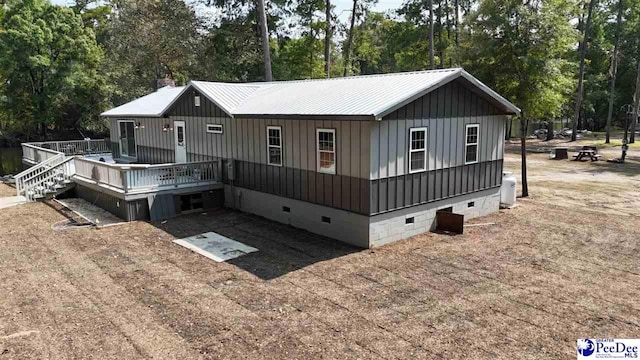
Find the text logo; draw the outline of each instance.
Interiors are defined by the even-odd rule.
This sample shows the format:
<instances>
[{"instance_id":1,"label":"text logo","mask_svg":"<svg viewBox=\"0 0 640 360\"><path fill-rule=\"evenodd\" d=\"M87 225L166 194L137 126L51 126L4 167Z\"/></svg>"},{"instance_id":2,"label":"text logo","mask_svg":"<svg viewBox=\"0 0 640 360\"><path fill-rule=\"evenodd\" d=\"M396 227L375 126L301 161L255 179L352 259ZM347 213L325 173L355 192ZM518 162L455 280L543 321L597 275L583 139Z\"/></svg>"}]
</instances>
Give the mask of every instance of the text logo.
<instances>
[{"instance_id":1,"label":"text logo","mask_svg":"<svg viewBox=\"0 0 640 360\"><path fill-rule=\"evenodd\" d=\"M593 342L589 339L579 339L577 343L577 350L579 355L586 357L586 356L590 356L594 353L595 349L595 346Z\"/></svg>"}]
</instances>

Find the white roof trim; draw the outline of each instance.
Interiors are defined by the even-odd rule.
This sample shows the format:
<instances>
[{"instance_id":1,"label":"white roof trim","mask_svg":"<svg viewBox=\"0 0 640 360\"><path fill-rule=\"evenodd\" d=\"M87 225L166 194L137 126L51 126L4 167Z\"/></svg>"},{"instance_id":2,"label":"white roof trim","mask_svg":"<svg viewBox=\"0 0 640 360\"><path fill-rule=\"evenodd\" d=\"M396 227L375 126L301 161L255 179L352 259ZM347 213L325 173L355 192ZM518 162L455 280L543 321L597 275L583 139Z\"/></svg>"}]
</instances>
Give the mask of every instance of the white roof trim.
<instances>
[{"instance_id":1,"label":"white roof trim","mask_svg":"<svg viewBox=\"0 0 640 360\"><path fill-rule=\"evenodd\" d=\"M461 68L457 68L455 72L448 76L441 79L436 83L432 84L399 102L393 105L384 107L376 111L373 115L376 120L382 120L382 118L410 103L453 80L462 77L466 79L489 96L493 98L509 110L519 115L521 111L520 109L477 79Z\"/></svg>"},{"instance_id":2,"label":"white roof trim","mask_svg":"<svg viewBox=\"0 0 640 360\"><path fill-rule=\"evenodd\" d=\"M495 99L504 106L508 109L513 111L514 113L519 115L521 113L521 109L490 88L473 76L464 70L461 70L461 76L475 85L485 93Z\"/></svg>"}]
</instances>

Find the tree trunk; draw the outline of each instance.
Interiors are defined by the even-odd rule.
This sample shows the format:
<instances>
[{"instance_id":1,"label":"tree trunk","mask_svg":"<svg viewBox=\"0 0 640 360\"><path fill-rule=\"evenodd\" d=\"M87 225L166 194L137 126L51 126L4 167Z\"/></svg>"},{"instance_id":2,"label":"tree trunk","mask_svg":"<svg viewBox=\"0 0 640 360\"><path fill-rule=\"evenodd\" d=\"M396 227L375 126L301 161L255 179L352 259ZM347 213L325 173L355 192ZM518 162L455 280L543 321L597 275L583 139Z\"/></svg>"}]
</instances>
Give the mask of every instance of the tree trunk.
<instances>
[{"instance_id":1,"label":"tree trunk","mask_svg":"<svg viewBox=\"0 0 640 360\"><path fill-rule=\"evenodd\" d=\"M444 56L443 39L442 8L442 0L438 0L438 10L437 14L438 24L438 51L440 60L439 64L440 68L444 68Z\"/></svg>"},{"instance_id":2,"label":"tree trunk","mask_svg":"<svg viewBox=\"0 0 640 360\"><path fill-rule=\"evenodd\" d=\"M256 6L258 13L258 19L260 23L260 27L262 47L264 67L264 77L265 81L271 81L273 80L271 63L271 59L269 37L269 33L264 0L257 0Z\"/></svg>"},{"instance_id":3,"label":"tree trunk","mask_svg":"<svg viewBox=\"0 0 640 360\"><path fill-rule=\"evenodd\" d=\"M325 66L325 74L326 78L330 78L331 61L330 57L331 45L331 32L332 34L331 25L332 27L331 20L331 0L326 0L326 23L325 44L324 48Z\"/></svg>"},{"instance_id":4,"label":"tree trunk","mask_svg":"<svg viewBox=\"0 0 640 360\"><path fill-rule=\"evenodd\" d=\"M429 54L430 68L431 70L435 69L434 50L434 27L433 4L433 0L429 0L428 4L429 6Z\"/></svg>"},{"instance_id":5,"label":"tree trunk","mask_svg":"<svg viewBox=\"0 0 640 360\"><path fill-rule=\"evenodd\" d=\"M349 31L348 36L347 43L345 51L345 60L344 67L343 76L346 77L351 67L350 59L352 43L353 43L354 32L357 7L358 0L353 0L353 5Z\"/></svg>"},{"instance_id":6,"label":"tree trunk","mask_svg":"<svg viewBox=\"0 0 640 360\"><path fill-rule=\"evenodd\" d=\"M455 0L455 20L454 18L455 26L455 32L454 34L455 38L456 60L456 66L460 66L460 51L459 30L459 0Z\"/></svg>"},{"instance_id":7,"label":"tree trunk","mask_svg":"<svg viewBox=\"0 0 640 360\"><path fill-rule=\"evenodd\" d=\"M629 143L635 143L635 134L639 111L640 111L640 61L639 59L637 66L636 81L636 85L634 95L633 114L632 112L631 127L630 132Z\"/></svg>"},{"instance_id":8,"label":"tree trunk","mask_svg":"<svg viewBox=\"0 0 640 360\"><path fill-rule=\"evenodd\" d=\"M314 50L315 44L315 38L313 26L313 15L314 11L313 8L310 8L309 13L309 43L310 41L309 48L309 59L310 73L309 78L311 79L313 78L314 58L315 48Z\"/></svg>"},{"instance_id":9,"label":"tree trunk","mask_svg":"<svg viewBox=\"0 0 640 360\"><path fill-rule=\"evenodd\" d=\"M615 42L614 47L612 58L612 75L610 89L609 105L606 123L606 138L605 143L610 143L610 132L615 96L615 88L617 73L618 59L619 41L622 21L622 17L624 9L624 0L619 0L617 17L616 26Z\"/></svg>"},{"instance_id":10,"label":"tree trunk","mask_svg":"<svg viewBox=\"0 0 640 360\"><path fill-rule=\"evenodd\" d=\"M521 166L522 188L522 197L528 197L529 193L528 192L527 171L526 162L526 140L527 126L525 118L525 112L523 108L520 115L521 135Z\"/></svg>"},{"instance_id":11,"label":"tree trunk","mask_svg":"<svg viewBox=\"0 0 640 360\"><path fill-rule=\"evenodd\" d=\"M576 98L576 106L574 119L572 133L571 141L575 141L577 137L577 133L578 123L580 116L580 111L582 106L583 94L583 87L584 73L586 52L593 9L597 0L590 0L589 5L587 18L585 27L583 40L580 45L580 60L579 73L578 86Z\"/></svg>"}]
</instances>

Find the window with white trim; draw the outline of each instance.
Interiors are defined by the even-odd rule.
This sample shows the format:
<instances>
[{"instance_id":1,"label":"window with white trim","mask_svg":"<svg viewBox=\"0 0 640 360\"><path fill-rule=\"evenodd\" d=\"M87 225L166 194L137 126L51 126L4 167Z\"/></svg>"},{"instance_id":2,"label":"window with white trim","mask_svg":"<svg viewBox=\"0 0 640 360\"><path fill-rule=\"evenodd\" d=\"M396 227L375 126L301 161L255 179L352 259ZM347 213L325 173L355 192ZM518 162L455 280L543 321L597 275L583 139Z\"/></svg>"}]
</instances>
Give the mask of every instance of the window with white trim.
<instances>
[{"instance_id":1,"label":"window with white trim","mask_svg":"<svg viewBox=\"0 0 640 360\"><path fill-rule=\"evenodd\" d=\"M267 126L267 160L269 165L282 166L282 128L279 126Z\"/></svg>"},{"instance_id":2,"label":"window with white trim","mask_svg":"<svg viewBox=\"0 0 640 360\"><path fill-rule=\"evenodd\" d=\"M409 155L409 172L413 173L427 170L426 169L426 152L427 130L426 126L419 128L411 128L409 140L410 140Z\"/></svg>"},{"instance_id":3,"label":"window with white trim","mask_svg":"<svg viewBox=\"0 0 640 360\"><path fill-rule=\"evenodd\" d=\"M207 124L207 130L206 128L207 133L222 134L223 132L223 125L221 124Z\"/></svg>"},{"instance_id":4,"label":"window with white trim","mask_svg":"<svg viewBox=\"0 0 640 360\"><path fill-rule=\"evenodd\" d=\"M331 174L336 174L336 153L335 149L336 139L335 129L317 129L317 171L322 173Z\"/></svg>"},{"instance_id":5,"label":"window with white trim","mask_svg":"<svg viewBox=\"0 0 640 360\"><path fill-rule=\"evenodd\" d=\"M478 154L479 132L479 124L470 124L466 125L465 138L465 164L472 164L478 162Z\"/></svg>"}]
</instances>

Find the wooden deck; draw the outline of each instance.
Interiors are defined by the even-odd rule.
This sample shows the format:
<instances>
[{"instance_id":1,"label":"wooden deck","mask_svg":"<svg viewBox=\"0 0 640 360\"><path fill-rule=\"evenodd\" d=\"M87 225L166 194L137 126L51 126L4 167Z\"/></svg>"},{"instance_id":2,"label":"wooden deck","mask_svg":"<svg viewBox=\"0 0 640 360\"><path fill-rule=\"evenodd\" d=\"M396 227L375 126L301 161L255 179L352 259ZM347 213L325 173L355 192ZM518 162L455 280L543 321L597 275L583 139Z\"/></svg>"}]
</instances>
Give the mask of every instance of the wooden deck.
<instances>
[{"instance_id":1,"label":"wooden deck","mask_svg":"<svg viewBox=\"0 0 640 360\"><path fill-rule=\"evenodd\" d=\"M155 193L188 190L199 188L213 189L222 187L222 160L218 159L210 161L175 164L116 164L95 160L97 154L111 155L106 140L78 140L80 141L23 143L23 163L33 166L17 176L23 193L32 192L38 187L42 193L47 189L34 180L46 183L60 173L64 173L65 178L126 200ZM60 164L64 164L64 169L56 169Z\"/></svg>"},{"instance_id":2,"label":"wooden deck","mask_svg":"<svg viewBox=\"0 0 640 360\"><path fill-rule=\"evenodd\" d=\"M84 158L75 158L75 173L74 180L85 184L98 186L115 194L119 194L124 198L130 198L136 195L178 190L188 188L217 185L222 186L222 171L221 160L175 164L150 165L146 164L111 164Z\"/></svg>"}]
</instances>

